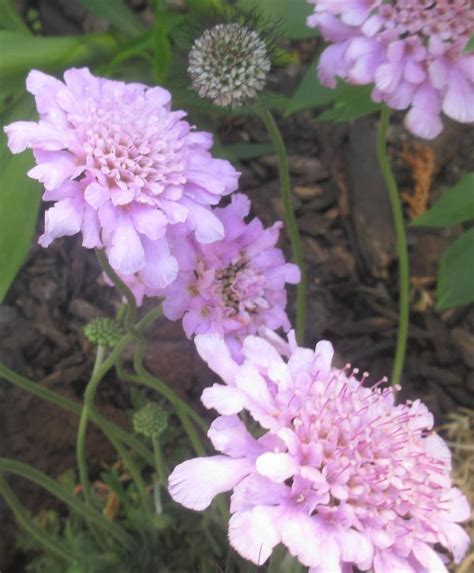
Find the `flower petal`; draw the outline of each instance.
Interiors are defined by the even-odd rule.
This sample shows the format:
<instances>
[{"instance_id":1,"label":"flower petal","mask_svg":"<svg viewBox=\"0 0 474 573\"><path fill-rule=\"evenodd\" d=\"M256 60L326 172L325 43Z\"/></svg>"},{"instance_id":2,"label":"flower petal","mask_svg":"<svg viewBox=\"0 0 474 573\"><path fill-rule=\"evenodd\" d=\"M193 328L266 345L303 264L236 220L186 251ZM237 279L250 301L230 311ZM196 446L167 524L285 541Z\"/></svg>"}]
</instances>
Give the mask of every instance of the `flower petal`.
<instances>
[{"instance_id":1,"label":"flower petal","mask_svg":"<svg viewBox=\"0 0 474 573\"><path fill-rule=\"evenodd\" d=\"M178 465L169 476L168 487L171 497L177 502L190 509L203 510L209 506L215 496L223 492L231 490L241 479L251 471L252 467L246 459L234 459L219 455L210 457L195 458L184 462Z\"/></svg>"}]
</instances>

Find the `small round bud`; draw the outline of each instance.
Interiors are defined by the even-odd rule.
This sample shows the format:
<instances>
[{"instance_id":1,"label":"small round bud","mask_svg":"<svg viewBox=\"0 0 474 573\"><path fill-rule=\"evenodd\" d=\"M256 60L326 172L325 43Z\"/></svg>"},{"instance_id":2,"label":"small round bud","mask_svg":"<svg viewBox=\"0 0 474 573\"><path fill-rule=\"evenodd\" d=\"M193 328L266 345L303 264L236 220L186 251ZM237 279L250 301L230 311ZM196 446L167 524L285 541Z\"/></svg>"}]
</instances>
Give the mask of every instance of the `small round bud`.
<instances>
[{"instance_id":1,"label":"small round bud","mask_svg":"<svg viewBox=\"0 0 474 573\"><path fill-rule=\"evenodd\" d=\"M84 333L86 337L91 343L99 345L112 347L116 345L125 332L119 323L113 319L106 317L102 317L93 320L84 327Z\"/></svg>"},{"instance_id":2,"label":"small round bud","mask_svg":"<svg viewBox=\"0 0 474 573\"><path fill-rule=\"evenodd\" d=\"M165 410L155 403L148 403L134 414L133 419L133 424L135 432L151 438L153 437L157 438L167 427L168 423L168 416Z\"/></svg>"},{"instance_id":3,"label":"small round bud","mask_svg":"<svg viewBox=\"0 0 474 573\"><path fill-rule=\"evenodd\" d=\"M249 100L251 100L263 89L271 64L266 44L257 32L237 23L219 24L205 31L194 43L190 52L188 69L192 82L192 87L202 99L206 99L221 107L239 107Z\"/></svg>"}]
</instances>

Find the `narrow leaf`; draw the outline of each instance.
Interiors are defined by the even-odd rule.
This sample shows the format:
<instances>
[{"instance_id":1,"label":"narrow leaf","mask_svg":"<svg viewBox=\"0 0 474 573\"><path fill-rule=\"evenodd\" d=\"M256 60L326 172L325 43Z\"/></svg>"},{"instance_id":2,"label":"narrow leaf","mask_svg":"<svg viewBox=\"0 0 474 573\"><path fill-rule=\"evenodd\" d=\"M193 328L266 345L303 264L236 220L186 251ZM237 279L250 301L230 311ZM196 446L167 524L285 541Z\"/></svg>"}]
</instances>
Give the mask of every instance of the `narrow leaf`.
<instances>
[{"instance_id":1,"label":"narrow leaf","mask_svg":"<svg viewBox=\"0 0 474 573\"><path fill-rule=\"evenodd\" d=\"M100 1L94 0L79 0L84 8L94 15L108 21L112 26L125 35L132 36L142 33L144 28L134 12L129 8L124 0L104 0Z\"/></svg>"},{"instance_id":2,"label":"narrow leaf","mask_svg":"<svg viewBox=\"0 0 474 573\"><path fill-rule=\"evenodd\" d=\"M474 171L464 176L454 187L447 191L443 195L429 210L412 222L413 226L445 227L462 223L474 219Z\"/></svg>"},{"instance_id":3,"label":"narrow leaf","mask_svg":"<svg viewBox=\"0 0 474 573\"><path fill-rule=\"evenodd\" d=\"M306 19L313 11L312 6L305 0L239 0L238 5L242 8L262 14L264 18L274 21L277 25L275 33L280 34L289 39L304 39L318 36L320 32L315 28L309 28L306 24Z\"/></svg>"},{"instance_id":4,"label":"narrow leaf","mask_svg":"<svg viewBox=\"0 0 474 573\"><path fill-rule=\"evenodd\" d=\"M437 297L437 309L443 309L460 306L474 302L474 227L464 233L451 244L446 251L441 262L438 274Z\"/></svg>"},{"instance_id":5,"label":"narrow leaf","mask_svg":"<svg viewBox=\"0 0 474 573\"><path fill-rule=\"evenodd\" d=\"M321 84L317 76L317 61L312 63L292 96L287 109L284 115L288 116L304 109L309 109L322 107L328 105L333 102L336 96L335 90L326 87Z\"/></svg>"},{"instance_id":6,"label":"narrow leaf","mask_svg":"<svg viewBox=\"0 0 474 573\"><path fill-rule=\"evenodd\" d=\"M34 68L45 70L63 69L75 65L79 65L109 58L116 51L117 43L110 34L95 34L70 37L46 37L28 36L22 33L1 30L0 35L0 81L10 78L16 78L27 73Z\"/></svg>"},{"instance_id":7,"label":"narrow leaf","mask_svg":"<svg viewBox=\"0 0 474 573\"><path fill-rule=\"evenodd\" d=\"M35 230L41 195L41 187L39 183L27 177L26 173L33 165L33 158L30 151L17 155L12 155L6 146L6 137L2 130L0 134L0 278L0 304L8 290L25 258L30 246ZM30 96L25 95L17 103L8 114L2 118L2 123L7 124L18 119L27 119L33 116L34 105Z\"/></svg>"},{"instance_id":8,"label":"narrow leaf","mask_svg":"<svg viewBox=\"0 0 474 573\"><path fill-rule=\"evenodd\" d=\"M383 105L372 101L371 97L372 85L362 86L349 85L341 81L335 90L335 97L333 107L319 115L318 119L322 121L327 121L344 122L351 121L380 110Z\"/></svg>"}]
</instances>

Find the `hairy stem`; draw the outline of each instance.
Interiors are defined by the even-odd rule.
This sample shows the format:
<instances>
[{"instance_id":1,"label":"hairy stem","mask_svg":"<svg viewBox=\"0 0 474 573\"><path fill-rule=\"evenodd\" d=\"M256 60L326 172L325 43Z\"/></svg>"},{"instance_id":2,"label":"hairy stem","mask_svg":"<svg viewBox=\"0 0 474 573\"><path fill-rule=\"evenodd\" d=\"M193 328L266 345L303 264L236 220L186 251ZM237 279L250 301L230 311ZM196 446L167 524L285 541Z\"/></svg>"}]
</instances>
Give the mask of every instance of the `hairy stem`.
<instances>
[{"instance_id":1,"label":"hairy stem","mask_svg":"<svg viewBox=\"0 0 474 573\"><path fill-rule=\"evenodd\" d=\"M306 293L306 276L302 244L296 219L292 204L291 193L291 188L288 163L288 157L282 136L272 114L266 105L261 101L257 104L259 114L266 127L274 147L278 163L281 195L283 204L286 229L290 239L294 262L298 265L301 275L301 280L297 287L296 314L296 335L299 343L303 345L304 339L305 323Z\"/></svg>"},{"instance_id":2,"label":"hairy stem","mask_svg":"<svg viewBox=\"0 0 474 573\"><path fill-rule=\"evenodd\" d=\"M399 322L397 340L391 381L392 385L399 385L404 363L407 344L409 321L409 292L410 284L408 251L404 219L401 201L396 182L387 152L386 142L389 125L390 109L385 105L382 110L378 129L376 150L378 162L382 172L389 194L395 229L398 252L399 276Z\"/></svg>"}]
</instances>

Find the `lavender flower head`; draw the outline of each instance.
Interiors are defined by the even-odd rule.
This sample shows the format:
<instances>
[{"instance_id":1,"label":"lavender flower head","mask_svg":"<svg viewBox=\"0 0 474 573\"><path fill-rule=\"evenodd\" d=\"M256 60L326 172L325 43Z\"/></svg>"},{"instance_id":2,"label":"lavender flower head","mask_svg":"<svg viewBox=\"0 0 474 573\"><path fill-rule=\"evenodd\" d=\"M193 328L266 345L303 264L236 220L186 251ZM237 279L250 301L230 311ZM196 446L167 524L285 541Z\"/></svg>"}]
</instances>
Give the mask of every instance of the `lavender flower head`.
<instances>
[{"instance_id":1,"label":"lavender flower head","mask_svg":"<svg viewBox=\"0 0 474 573\"><path fill-rule=\"evenodd\" d=\"M223 340L216 335L198 335L195 340L200 355L225 382L205 389L202 398L204 405L222 414L212 423L208 435L219 455L188 460L176 467L169 478L169 491L174 500L193 510L204 510L218 493L232 490L229 529L230 544L245 558L257 564L265 563L278 543L283 543L311 573L351 573L356 569L378 573L401 572L409 573L446 572L447 552L451 552L456 562L461 560L469 545L469 537L457 522L469 519L470 510L466 498L451 485L449 451L443 440L432 431L433 417L419 400L395 406L393 388L367 388L356 378L357 370L335 369L331 365L334 350L328 341L319 342L315 350L297 347L293 335L289 345L277 339L277 347L268 340L254 336L246 337L243 347L244 362L239 366L232 358ZM262 428L257 440L246 429L238 415L244 408Z\"/></svg>"},{"instance_id":2,"label":"lavender flower head","mask_svg":"<svg viewBox=\"0 0 474 573\"><path fill-rule=\"evenodd\" d=\"M225 337L237 357L243 338L248 334L256 333L261 326L288 331L291 326L285 311L287 299L285 283L297 283L300 279L300 272L296 265L285 262L282 251L275 247L282 224L278 223L265 230L260 220L255 218L247 224L244 219L249 214L250 200L242 194L235 194L227 207L214 209L213 213L224 229L224 239L206 245L197 241L194 235L183 236L181 227L177 225L170 237L172 255L176 257L180 268L177 278L169 288L159 290L146 288L136 275L122 278L134 293L139 304L144 296L164 296L163 307L164 314L171 320L183 319L183 326L188 338L197 333L217 333Z\"/></svg>"},{"instance_id":3,"label":"lavender flower head","mask_svg":"<svg viewBox=\"0 0 474 573\"><path fill-rule=\"evenodd\" d=\"M188 232L194 231L197 240L206 243L223 238L223 226L208 207L218 203L221 197L236 190L239 175L227 161L214 159L208 151L212 145L212 134L193 131L192 126L184 120L185 111L171 111L171 94L160 87L151 88L137 83L131 84L95 77L86 68L67 70L63 82L34 69L27 78L27 89L35 96L40 122L17 122L5 127L12 153L32 148L37 165L27 173L45 186L44 200L56 203L46 212L45 231L39 243L47 247L55 238L83 232L83 246L105 248L112 266L119 272L125 274L139 273L144 283L151 288L161 288L172 282L178 273L178 263L170 253L167 237L168 227L183 222Z\"/></svg>"},{"instance_id":4,"label":"lavender flower head","mask_svg":"<svg viewBox=\"0 0 474 573\"><path fill-rule=\"evenodd\" d=\"M325 39L332 44L321 55L318 71L321 82L331 87L336 86L336 76L354 84L376 84L372 93L373 101L383 101L396 110L409 109L404 124L417 136L429 139L436 137L442 130L441 112L462 123L474 122L474 54L463 51L474 30L474 9L471 0L395 0L388 2L381 0L308 0L315 8L315 13L309 17L307 22L310 27L319 27Z\"/></svg>"}]
</instances>

